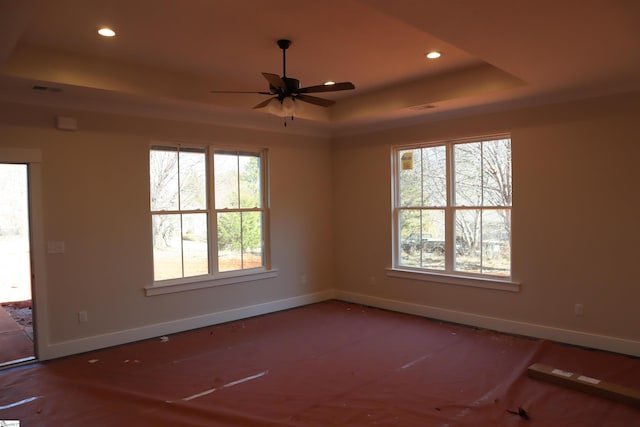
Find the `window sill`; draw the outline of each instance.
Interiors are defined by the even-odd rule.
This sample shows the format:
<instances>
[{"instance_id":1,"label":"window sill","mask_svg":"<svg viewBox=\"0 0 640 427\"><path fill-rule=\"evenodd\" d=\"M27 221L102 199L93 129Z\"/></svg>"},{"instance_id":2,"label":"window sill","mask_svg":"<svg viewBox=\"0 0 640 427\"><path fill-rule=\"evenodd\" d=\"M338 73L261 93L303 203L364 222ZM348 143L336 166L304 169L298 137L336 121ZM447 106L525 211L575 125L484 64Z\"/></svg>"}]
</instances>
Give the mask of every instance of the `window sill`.
<instances>
[{"instance_id":1,"label":"window sill","mask_svg":"<svg viewBox=\"0 0 640 427\"><path fill-rule=\"evenodd\" d=\"M209 275L197 276L186 278L166 280L156 282L144 288L146 296L150 296L194 290L212 287L265 279L277 277L279 273L277 269L266 270L261 268L252 270L221 273L214 275Z\"/></svg>"},{"instance_id":2,"label":"window sill","mask_svg":"<svg viewBox=\"0 0 640 427\"><path fill-rule=\"evenodd\" d=\"M520 292L521 283L505 279L485 277L466 276L449 274L433 272L419 271L407 269L393 268L388 268L386 275L392 277L442 284L447 284L480 288L513 292Z\"/></svg>"}]
</instances>

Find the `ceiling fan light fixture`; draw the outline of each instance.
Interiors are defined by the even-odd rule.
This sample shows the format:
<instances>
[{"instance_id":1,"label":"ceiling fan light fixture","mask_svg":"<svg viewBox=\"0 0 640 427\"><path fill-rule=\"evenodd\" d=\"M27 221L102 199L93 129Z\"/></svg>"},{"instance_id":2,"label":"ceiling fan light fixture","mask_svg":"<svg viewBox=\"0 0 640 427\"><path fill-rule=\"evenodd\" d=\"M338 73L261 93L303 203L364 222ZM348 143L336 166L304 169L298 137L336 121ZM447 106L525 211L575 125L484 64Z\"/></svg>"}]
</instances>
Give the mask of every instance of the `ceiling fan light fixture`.
<instances>
[{"instance_id":1,"label":"ceiling fan light fixture","mask_svg":"<svg viewBox=\"0 0 640 427\"><path fill-rule=\"evenodd\" d=\"M271 114L278 116L281 116L280 111L281 113L282 108L281 101L276 98L272 98L269 103L265 106L266 111Z\"/></svg>"},{"instance_id":2,"label":"ceiling fan light fixture","mask_svg":"<svg viewBox=\"0 0 640 427\"><path fill-rule=\"evenodd\" d=\"M281 100L277 98L272 98L270 102L266 105L266 109L268 113L281 117L292 117L301 111L301 104L295 101L294 97L286 97Z\"/></svg>"},{"instance_id":3,"label":"ceiling fan light fixture","mask_svg":"<svg viewBox=\"0 0 640 427\"><path fill-rule=\"evenodd\" d=\"M291 97L285 97L282 101L282 110L285 116L293 116L295 112L296 108L296 104L294 99Z\"/></svg>"},{"instance_id":4,"label":"ceiling fan light fixture","mask_svg":"<svg viewBox=\"0 0 640 427\"><path fill-rule=\"evenodd\" d=\"M326 86L331 86L336 84L336 82L334 81L329 80L331 81L327 81L323 84Z\"/></svg>"},{"instance_id":5,"label":"ceiling fan light fixture","mask_svg":"<svg viewBox=\"0 0 640 427\"><path fill-rule=\"evenodd\" d=\"M98 34L104 37L113 37L116 35L115 31L110 28L106 27L103 27L98 30Z\"/></svg>"},{"instance_id":6,"label":"ceiling fan light fixture","mask_svg":"<svg viewBox=\"0 0 640 427\"><path fill-rule=\"evenodd\" d=\"M425 53L426 58L431 59L436 59L441 57L441 52L437 51L431 51L426 54Z\"/></svg>"}]
</instances>

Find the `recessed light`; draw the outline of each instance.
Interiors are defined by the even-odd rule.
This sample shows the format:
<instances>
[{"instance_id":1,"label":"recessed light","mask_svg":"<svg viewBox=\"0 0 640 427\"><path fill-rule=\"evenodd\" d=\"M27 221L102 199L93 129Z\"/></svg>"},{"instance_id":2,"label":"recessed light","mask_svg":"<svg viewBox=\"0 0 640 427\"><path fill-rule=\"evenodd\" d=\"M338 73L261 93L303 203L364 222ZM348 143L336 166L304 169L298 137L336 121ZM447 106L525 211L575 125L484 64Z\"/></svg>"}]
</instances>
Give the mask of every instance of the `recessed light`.
<instances>
[{"instance_id":1,"label":"recessed light","mask_svg":"<svg viewBox=\"0 0 640 427\"><path fill-rule=\"evenodd\" d=\"M331 85L335 85L337 83L333 81L328 81L323 84L329 86Z\"/></svg>"},{"instance_id":2,"label":"recessed light","mask_svg":"<svg viewBox=\"0 0 640 427\"><path fill-rule=\"evenodd\" d=\"M432 52L428 52L425 56L429 59L436 59L440 57L441 57L441 53L437 51L430 51Z\"/></svg>"},{"instance_id":3,"label":"recessed light","mask_svg":"<svg viewBox=\"0 0 640 427\"><path fill-rule=\"evenodd\" d=\"M98 34L99 34L104 37L113 37L117 34L112 29L105 27L98 29Z\"/></svg>"}]
</instances>

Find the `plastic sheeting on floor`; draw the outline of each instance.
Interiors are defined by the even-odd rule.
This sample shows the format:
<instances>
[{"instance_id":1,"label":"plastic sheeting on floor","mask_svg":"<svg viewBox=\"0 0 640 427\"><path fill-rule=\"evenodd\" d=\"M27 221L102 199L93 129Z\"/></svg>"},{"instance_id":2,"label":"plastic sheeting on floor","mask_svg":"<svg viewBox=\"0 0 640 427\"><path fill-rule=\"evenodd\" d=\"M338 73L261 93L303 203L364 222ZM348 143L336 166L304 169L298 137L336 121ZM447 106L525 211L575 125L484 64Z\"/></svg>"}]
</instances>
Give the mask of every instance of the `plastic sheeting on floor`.
<instances>
[{"instance_id":1,"label":"plastic sheeting on floor","mask_svg":"<svg viewBox=\"0 0 640 427\"><path fill-rule=\"evenodd\" d=\"M257 317L0 372L0 419L20 420L22 426L416 426L640 426L640 409L527 377L527 366L539 362L640 390L640 359L556 344L546 341L511 336L335 301L331 301Z\"/></svg>"}]
</instances>

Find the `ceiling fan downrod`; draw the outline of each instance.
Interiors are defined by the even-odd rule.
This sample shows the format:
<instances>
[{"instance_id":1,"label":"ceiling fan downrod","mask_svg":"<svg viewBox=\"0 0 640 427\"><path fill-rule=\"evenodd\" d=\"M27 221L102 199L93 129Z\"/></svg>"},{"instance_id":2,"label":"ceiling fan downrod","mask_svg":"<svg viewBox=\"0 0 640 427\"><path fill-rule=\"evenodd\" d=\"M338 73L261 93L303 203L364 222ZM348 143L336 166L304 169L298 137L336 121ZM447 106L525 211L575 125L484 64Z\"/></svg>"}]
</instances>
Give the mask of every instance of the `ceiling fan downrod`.
<instances>
[{"instance_id":1,"label":"ceiling fan downrod","mask_svg":"<svg viewBox=\"0 0 640 427\"><path fill-rule=\"evenodd\" d=\"M287 39L279 39L281 40L277 40L277 42L278 46L282 49L283 53L283 76L281 77L286 77L286 51L289 47L291 45L291 41Z\"/></svg>"}]
</instances>

